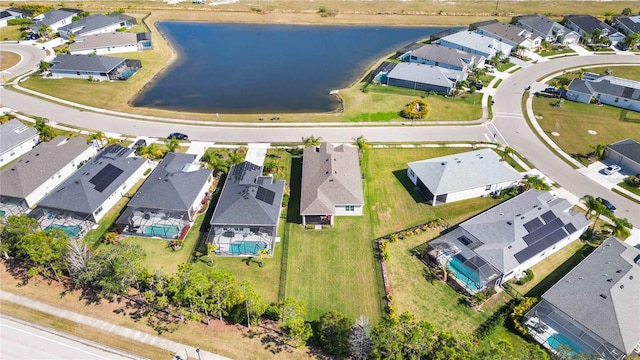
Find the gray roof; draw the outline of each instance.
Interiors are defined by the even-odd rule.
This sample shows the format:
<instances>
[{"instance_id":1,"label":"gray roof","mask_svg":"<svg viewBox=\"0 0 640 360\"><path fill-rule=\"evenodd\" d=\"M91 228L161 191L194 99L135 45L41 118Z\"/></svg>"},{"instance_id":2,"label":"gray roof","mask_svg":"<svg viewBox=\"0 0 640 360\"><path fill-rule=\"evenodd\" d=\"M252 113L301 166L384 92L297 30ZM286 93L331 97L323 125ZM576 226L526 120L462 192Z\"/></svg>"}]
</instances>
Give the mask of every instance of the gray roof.
<instances>
[{"instance_id":1,"label":"gray roof","mask_svg":"<svg viewBox=\"0 0 640 360\"><path fill-rule=\"evenodd\" d=\"M6 19L10 18L12 19L16 17L21 17L22 15L21 13L12 11L7 9L8 10L0 10L0 19Z\"/></svg>"},{"instance_id":2,"label":"gray roof","mask_svg":"<svg viewBox=\"0 0 640 360\"><path fill-rule=\"evenodd\" d=\"M603 339L629 355L635 346L640 342L640 263L640 251L613 237L608 239L568 273L541 297L571 317L575 321L584 326Z\"/></svg>"},{"instance_id":3,"label":"gray roof","mask_svg":"<svg viewBox=\"0 0 640 360\"><path fill-rule=\"evenodd\" d=\"M284 180L275 180L271 177L261 175L264 167L245 161L230 169L211 220L210 225L240 225L263 226L277 226L280 213L285 184Z\"/></svg>"},{"instance_id":4,"label":"gray roof","mask_svg":"<svg viewBox=\"0 0 640 360\"><path fill-rule=\"evenodd\" d=\"M129 207L182 211L188 211L193 204L203 187L208 181L213 171L208 169L200 168L196 161L196 155L188 154L182 154L170 152L165 157L149 176L127 205Z\"/></svg>"},{"instance_id":5,"label":"gray roof","mask_svg":"<svg viewBox=\"0 0 640 360\"><path fill-rule=\"evenodd\" d=\"M487 185L519 180L523 177L507 163L502 161L498 155L490 149L479 150L408 163L408 166L434 195L445 194L482 187Z\"/></svg>"},{"instance_id":6,"label":"gray roof","mask_svg":"<svg viewBox=\"0 0 640 360\"><path fill-rule=\"evenodd\" d=\"M461 31L454 34L441 38L440 41L444 40L475 51L483 53L491 53L491 49L502 52L507 55L511 52L512 48L510 45L501 43L497 40L491 37L483 35L470 31Z\"/></svg>"},{"instance_id":7,"label":"gray roof","mask_svg":"<svg viewBox=\"0 0 640 360\"><path fill-rule=\"evenodd\" d=\"M521 264L528 260L572 234L576 233L587 227L589 223L581 213L571 210L572 205L567 200L557 197L550 192L535 190L529 190L486 211L472 218L461 223L457 228L435 240L433 244L442 243L452 244L461 249L470 250L502 273L507 274ZM460 237L465 237L470 241L470 245L465 245L460 242Z\"/></svg>"},{"instance_id":8,"label":"gray roof","mask_svg":"<svg viewBox=\"0 0 640 360\"><path fill-rule=\"evenodd\" d=\"M100 14L95 14L97 15L92 15L73 22L59 28L59 31L64 31L73 33L77 35L80 35L107 27L119 24L125 21L117 18Z\"/></svg>"},{"instance_id":9,"label":"gray roof","mask_svg":"<svg viewBox=\"0 0 640 360\"><path fill-rule=\"evenodd\" d=\"M526 30L521 28L514 25L508 24L501 22L497 22L495 23L479 27L478 29L493 34L498 37L504 41L509 41L517 44L521 44L529 38L526 36L527 32L530 36L531 33Z\"/></svg>"},{"instance_id":10,"label":"gray roof","mask_svg":"<svg viewBox=\"0 0 640 360\"><path fill-rule=\"evenodd\" d=\"M633 139L625 139L609 145L607 147L621 154L639 164L640 164L640 143Z\"/></svg>"},{"instance_id":11,"label":"gray roof","mask_svg":"<svg viewBox=\"0 0 640 360\"><path fill-rule=\"evenodd\" d=\"M413 63L398 63L387 75L388 78L417 82L425 84L430 84L450 88L454 88L454 83L450 78L462 80L465 78L462 71L447 69L436 66Z\"/></svg>"},{"instance_id":12,"label":"gray roof","mask_svg":"<svg viewBox=\"0 0 640 360\"><path fill-rule=\"evenodd\" d=\"M91 50L99 48L123 46L128 45L136 45L138 41L137 39L137 35L133 33L116 32L114 33L104 33L91 35L83 37L78 37L75 42L69 45L69 49L71 52L85 50Z\"/></svg>"},{"instance_id":13,"label":"gray roof","mask_svg":"<svg viewBox=\"0 0 640 360\"><path fill-rule=\"evenodd\" d=\"M113 194L138 170L145 164L146 160L140 157L133 156L134 150L115 144L106 148L97 155L50 193L39 203L38 207L54 209L82 214L89 216L108 198Z\"/></svg>"},{"instance_id":14,"label":"gray roof","mask_svg":"<svg viewBox=\"0 0 640 360\"><path fill-rule=\"evenodd\" d=\"M49 26L67 18L71 18L77 14L68 11L60 10L51 10L43 14L44 16L41 20L36 22L33 27L37 28L39 25L44 24Z\"/></svg>"},{"instance_id":15,"label":"gray roof","mask_svg":"<svg viewBox=\"0 0 640 360\"><path fill-rule=\"evenodd\" d=\"M59 136L48 142L43 142L25 154L20 157L9 166L0 172L0 195L21 199L23 199L30 194L46 181L92 146L83 137L78 137L67 139L63 136Z\"/></svg>"},{"instance_id":16,"label":"gray roof","mask_svg":"<svg viewBox=\"0 0 640 360\"><path fill-rule=\"evenodd\" d=\"M5 152L18 146L23 143L39 136L36 129L28 126L16 119L13 119L3 124L0 124L0 154L4 154Z\"/></svg>"},{"instance_id":17,"label":"gray roof","mask_svg":"<svg viewBox=\"0 0 640 360\"><path fill-rule=\"evenodd\" d=\"M527 15L523 16L517 17L515 19L518 23L526 26L536 35L545 38L552 36L556 36L562 34L567 34L573 31L560 24L554 21L545 16L539 15Z\"/></svg>"},{"instance_id":18,"label":"gray roof","mask_svg":"<svg viewBox=\"0 0 640 360\"><path fill-rule=\"evenodd\" d=\"M335 214L335 205L364 205L364 198L362 186L362 176L360 170L358 148L343 144L337 146L324 142L318 147L309 147L304 150L302 177L300 214L305 215L322 215Z\"/></svg>"},{"instance_id":19,"label":"gray roof","mask_svg":"<svg viewBox=\"0 0 640 360\"><path fill-rule=\"evenodd\" d=\"M636 16L621 17L617 17L616 20L620 23L627 27L630 30L635 33L640 33L640 15L634 15Z\"/></svg>"},{"instance_id":20,"label":"gray roof","mask_svg":"<svg viewBox=\"0 0 640 360\"><path fill-rule=\"evenodd\" d=\"M422 46L419 48L411 51L411 55L436 62L457 66L463 68L467 65L472 65L477 64L480 56L469 53L458 49L450 48L436 44L428 44Z\"/></svg>"},{"instance_id":21,"label":"gray roof","mask_svg":"<svg viewBox=\"0 0 640 360\"><path fill-rule=\"evenodd\" d=\"M58 54L52 61L52 65L51 70L83 71L89 71L107 73L126 61L126 59L114 57L93 55Z\"/></svg>"},{"instance_id":22,"label":"gray roof","mask_svg":"<svg viewBox=\"0 0 640 360\"><path fill-rule=\"evenodd\" d=\"M606 94L636 101L640 101L640 82L612 76L601 76L592 80L584 78L583 79L575 78L569 85L569 91L573 91L593 95L596 93Z\"/></svg>"},{"instance_id":23,"label":"gray roof","mask_svg":"<svg viewBox=\"0 0 640 360\"><path fill-rule=\"evenodd\" d=\"M597 18L591 15L567 15L564 19L566 23L566 21L570 21L583 31L586 33L591 34L597 29L601 30L606 35L611 35L617 32L616 30L604 22Z\"/></svg>"}]
</instances>

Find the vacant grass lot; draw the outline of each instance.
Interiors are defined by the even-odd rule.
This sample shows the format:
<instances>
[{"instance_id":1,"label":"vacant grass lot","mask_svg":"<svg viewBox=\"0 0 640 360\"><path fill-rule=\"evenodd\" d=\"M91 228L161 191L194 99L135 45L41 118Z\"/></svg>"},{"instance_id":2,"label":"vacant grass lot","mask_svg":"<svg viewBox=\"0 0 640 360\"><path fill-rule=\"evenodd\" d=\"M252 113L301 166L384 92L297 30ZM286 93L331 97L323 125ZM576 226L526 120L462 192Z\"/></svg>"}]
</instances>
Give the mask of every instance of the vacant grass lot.
<instances>
[{"instance_id":1,"label":"vacant grass lot","mask_svg":"<svg viewBox=\"0 0 640 360\"><path fill-rule=\"evenodd\" d=\"M12 67L21 61L21 56L16 53L8 51L0 51L0 71L3 71Z\"/></svg>"},{"instance_id":2,"label":"vacant grass lot","mask_svg":"<svg viewBox=\"0 0 640 360\"><path fill-rule=\"evenodd\" d=\"M20 35L21 35L20 25L14 25L10 26L0 27L0 40L7 41L17 41L22 39Z\"/></svg>"}]
</instances>

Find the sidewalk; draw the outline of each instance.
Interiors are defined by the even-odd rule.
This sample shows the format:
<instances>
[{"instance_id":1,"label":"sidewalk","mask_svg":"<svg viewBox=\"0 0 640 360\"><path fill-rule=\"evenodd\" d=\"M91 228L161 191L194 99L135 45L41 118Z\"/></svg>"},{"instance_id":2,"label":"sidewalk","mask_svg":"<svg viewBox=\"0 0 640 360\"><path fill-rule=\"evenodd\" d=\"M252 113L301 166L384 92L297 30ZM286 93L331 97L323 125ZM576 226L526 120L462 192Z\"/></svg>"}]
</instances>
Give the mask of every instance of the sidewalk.
<instances>
[{"instance_id":1,"label":"sidewalk","mask_svg":"<svg viewBox=\"0 0 640 360\"><path fill-rule=\"evenodd\" d=\"M198 357L198 353L194 347L182 344L143 332L127 328L60 308L53 306L25 297L0 290L0 299L4 300L42 312L101 330L113 334L121 336L146 344L167 350L176 354L184 354L185 352L193 358ZM230 360L228 358L202 350L199 350L199 358L203 360Z\"/></svg>"}]
</instances>

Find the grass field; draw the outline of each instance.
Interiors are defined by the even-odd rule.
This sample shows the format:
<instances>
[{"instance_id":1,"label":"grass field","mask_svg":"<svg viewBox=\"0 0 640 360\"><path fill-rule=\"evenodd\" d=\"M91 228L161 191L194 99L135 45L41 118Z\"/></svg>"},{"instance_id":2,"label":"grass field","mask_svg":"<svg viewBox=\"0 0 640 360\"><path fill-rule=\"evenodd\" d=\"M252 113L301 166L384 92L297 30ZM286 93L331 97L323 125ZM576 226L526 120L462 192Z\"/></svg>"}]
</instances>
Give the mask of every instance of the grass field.
<instances>
[{"instance_id":1,"label":"grass field","mask_svg":"<svg viewBox=\"0 0 640 360\"><path fill-rule=\"evenodd\" d=\"M21 29L20 31L21 26L17 25L14 25L10 26L0 27L0 40L7 41L11 41L15 40L16 41L21 40Z\"/></svg>"},{"instance_id":2,"label":"grass field","mask_svg":"<svg viewBox=\"0 0 640 360\"><path fill-rule=\"evenodd\" d=\"M572 49L568 48L564 48L556 46L550 46L549 48L545 49L541 49L538 53L539 55L544 57L563 54L571 54L575 53Z\"/></svg>"},{"instance_id":3,"label":"grass field","mask_svg":"<svg viewBox=\"0 0 640 360\"><path fill-rule=\"evenodd\" d=\"M8 51L0 51L0 71L3 71L14 66L15 65L21 60L21 56L16 53Z\"/></svg>"}]
</instances>

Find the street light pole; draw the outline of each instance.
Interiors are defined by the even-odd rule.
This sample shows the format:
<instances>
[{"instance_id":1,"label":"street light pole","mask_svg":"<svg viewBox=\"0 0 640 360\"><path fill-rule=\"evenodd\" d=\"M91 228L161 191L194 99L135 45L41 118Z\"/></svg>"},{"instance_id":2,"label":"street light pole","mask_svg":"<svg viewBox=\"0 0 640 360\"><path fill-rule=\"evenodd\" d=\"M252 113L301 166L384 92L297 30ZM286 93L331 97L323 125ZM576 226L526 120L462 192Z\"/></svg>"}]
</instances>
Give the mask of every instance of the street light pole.
<instances>
[{"instance_id":1,"label":"street light pole","mask_svg":"<svg viewBox=\"0 0 640 360\"><path fill-rule=\"evenodd\" d=\"M198 356L198 360L201 360L200 353L200 349L198 348L196 348L196 352Z\"/></svg>"}]
</instances>

